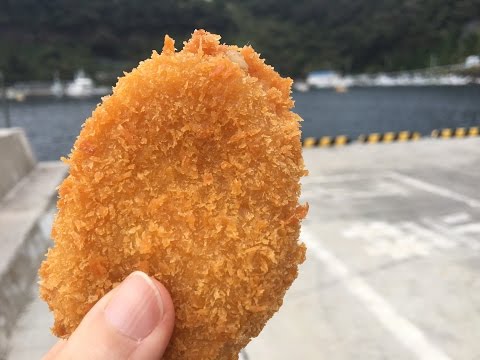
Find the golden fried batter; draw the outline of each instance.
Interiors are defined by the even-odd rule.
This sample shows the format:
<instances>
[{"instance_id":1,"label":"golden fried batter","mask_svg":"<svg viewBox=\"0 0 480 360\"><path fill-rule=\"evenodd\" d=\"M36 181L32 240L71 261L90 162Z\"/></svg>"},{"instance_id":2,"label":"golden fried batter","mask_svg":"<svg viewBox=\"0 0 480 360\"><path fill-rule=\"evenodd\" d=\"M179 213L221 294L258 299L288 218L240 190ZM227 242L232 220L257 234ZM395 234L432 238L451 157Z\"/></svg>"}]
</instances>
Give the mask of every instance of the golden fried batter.
<instances>
[{"instance_id":1,"label":"golden fried batter","mask_svg":"<svg viewBox=\"0 0 480 360\"><path fill-rule=\"evenodd\" d=\"M144 271L164 283L171 293L176 309L176 323L173 337L164 359L237 359L239 351L262 330L266 322L281 306L284 294L296 277L298 265L304 261L305 247L298 243L300 221L306 215L307 206L299 206L300 178L306 174L301 152L299 116L290 111L293 105L290 93L292 80L281 77L248 46L241 48L219 44L220 36L198 29L180 52L175 52L173 39L166 36L162 54L156 53L118 81L112 96L106 97L86 121L69 158L70 174L59 188L58 214L51 233L55 243L40 269L41 297L47 301L55 317L53 333L68 338L94 303L134 270Z\"/></svg>"}]
</instances>

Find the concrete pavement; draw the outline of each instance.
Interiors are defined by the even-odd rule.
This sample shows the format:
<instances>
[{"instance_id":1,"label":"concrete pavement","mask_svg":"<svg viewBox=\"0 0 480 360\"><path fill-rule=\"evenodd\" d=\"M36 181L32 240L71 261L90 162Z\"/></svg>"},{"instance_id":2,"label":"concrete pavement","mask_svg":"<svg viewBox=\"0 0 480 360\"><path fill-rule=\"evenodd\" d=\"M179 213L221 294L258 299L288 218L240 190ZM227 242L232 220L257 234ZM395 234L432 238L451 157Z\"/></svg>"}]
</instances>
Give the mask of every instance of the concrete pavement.
<instances>
[{"instance_id":1,"label":"concrete pavement","mask_svg":"<svg viewBox=\"0 0 480 360\"><path fill-rule=\"evenodd\" d=\"M305 150L305 159L311 175L304 180L302 200L310 202L310 212L302 230L302 240L308 244L307 261L302 265L299 277L287 294L283 307L271 320L261 334L246 349L249 360L289 359L374 360L380 359L395 360L471 360L480 359L480 232L480 138L456 140L425 140L409 143L354 145L340 148ZM10 359L38 359L54 342L48 330L51 318L45 305L36 300L20 321L15 331Z\"/></svg>"},{"instance_id":2,"label":"concrete pavement","mask_svg":"<svg viewBox=\"0 0 480 360\"><path fill-rule=\"evenodd\" d=\"M251 360L281 359L410 359L439 360L450 359L467 360L480 359L480 238L480 139L442 141L429 139L407 144L355 145L343 149L305 150L305 159L311 175L304 180L303 200L310 202L310 212L302 230L302 239L308 246L307 262L302 266L299 278L289 291L284 306L263 331L246 349Z\"/></svg>"}]
</instances>

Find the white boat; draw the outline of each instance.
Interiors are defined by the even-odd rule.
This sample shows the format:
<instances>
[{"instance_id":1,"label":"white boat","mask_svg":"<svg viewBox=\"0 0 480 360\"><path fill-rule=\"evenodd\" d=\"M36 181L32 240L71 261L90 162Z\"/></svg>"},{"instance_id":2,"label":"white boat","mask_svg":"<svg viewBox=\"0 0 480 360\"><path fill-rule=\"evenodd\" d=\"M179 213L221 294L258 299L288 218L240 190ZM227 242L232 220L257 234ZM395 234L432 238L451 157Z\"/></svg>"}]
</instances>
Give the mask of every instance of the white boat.
<instances>
[{"instance_id":1,"label":"white boat","mask_svg":"<svg viewBox=\"0 0 480 360\"><path fill-rule=\"evenodd\" d=\"M293 86L294 90L295 90L299 92L308 92L310 89L310 87L308 83L304 81L299 80L295 80Z\"/></svg>"},{"instance_id":2,"label":"white boat","mask_svg":"<svg viewBox=\"0 0 480 360\"><path fill-rule=\"evenodd\" d=\"M385 74L378 74L373 80L373 82L375 86L388 87L395 86L395 81L392 77Z\"/></svg>"},{"instance_id":3,"label":"white boat","mask_svg":"<svg viewBox=\"0 0 480 360\"><path fill-rule=\"evenodd\" d=\"M12 88L8 88L6 91L6 98L9 100L20 102L23 102L26 98L26 93L23 91Z\"/></svg>"},{"instance_id":4,"label":"white boat","mask_svg":"<svg viewBox=\"0 0 480 360\"><path fill-rule=\"evenodd\" d=\"M110 90L106 87L95 87L95 83L91 78L87 76L83 70L79 70L76 74L73 81L68 84L65 90L65 94L70 97L77 98L81 98L85 97L106 95Z\"/></svg>"},{"instance_id":5,"label":"white boat","mask_svg":"<svg viewBox=\"0 0 480 360\"><path fill-rule=\"evenodd\" d=\"M334 71L326 70L321 71L315 71L308 74L306 81L307 84L312 87L321 89L328 88L334 88L340 84L342 79L340 75Z\"/></svg>"},{"instance_id":6,"label":"white boat","mask_svg":"<svg viewBox=\"0 0 480 360\"><path fill-rule=\"evenodd\" d=\"M457 86L461 86L469 84L472 80L468 77L461 76L455 75L448 75L440 78L440 84L442 85Z\"/></svg>"},{"instance_id":7,"label":"white boat","mask_svg":"<svg viewBox=\"0 0 480 360\"><path fill-rule=\"evenodd\" d=\"M52 85L50 89L53 96L58 98L63 96L64 94L64 88L59 78L59 76L57 72L54 75L54 79Z\"/></svg>"},{"instance_id":8,"label":"white boat","mask_svg":"<svg viewBox=\"0 0 480 360\"><path fill-rule=\"evenodd\" d=\"M469 68L476 67L480 66L480 56L475 55L471 55L466 58L464 66L465 68Z\"/></svg>"}]
</instances>

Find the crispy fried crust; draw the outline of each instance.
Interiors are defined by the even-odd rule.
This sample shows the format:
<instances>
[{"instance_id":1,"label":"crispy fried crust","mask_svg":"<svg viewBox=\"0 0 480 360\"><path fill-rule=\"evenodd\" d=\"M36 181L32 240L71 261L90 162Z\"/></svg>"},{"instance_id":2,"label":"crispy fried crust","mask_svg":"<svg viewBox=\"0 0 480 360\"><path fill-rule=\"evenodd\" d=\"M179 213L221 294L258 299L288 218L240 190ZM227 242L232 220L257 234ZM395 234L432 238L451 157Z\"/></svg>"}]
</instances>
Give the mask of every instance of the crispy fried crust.
<instances>
[{"instance_id":1,"label":"crispy fried crust","mask_svg":"<svg viewBox=\"0 0 480 360\"><path fill-rule=\"evenodd\" d=\"M88 310L107 292L134 270L144 271L164 283L171 293L176 309L176 328L165 359L236 359L240 350L261 331L267 321L280 307L286 290L297 276L298 265L304 261L305 247L298 243L300 220L306 215L307 206L299 206L300 178L306 174L301 153L299 116L290 111L293 105L290 95L291 80L282 78L256 54L252 48L220 45L219 36L200 30L195 32L182 51L175 52L173 40L167 36L162 54L156 53L118 81L112 96L106 97L86 121L69 158L70 174L59 188L58 212L52 232L54 243L40 269L41 295L55 315L54 334L66 338L72 333Z\"/></svg>"}]
</instances>

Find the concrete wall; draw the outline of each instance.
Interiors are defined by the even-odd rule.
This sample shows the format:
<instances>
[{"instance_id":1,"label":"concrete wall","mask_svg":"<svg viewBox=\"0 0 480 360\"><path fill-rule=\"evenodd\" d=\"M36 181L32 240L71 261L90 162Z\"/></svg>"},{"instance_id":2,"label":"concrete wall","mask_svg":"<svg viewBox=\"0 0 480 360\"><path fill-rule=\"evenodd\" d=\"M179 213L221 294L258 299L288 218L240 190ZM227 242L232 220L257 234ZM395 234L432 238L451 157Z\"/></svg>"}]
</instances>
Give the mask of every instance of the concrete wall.
<instances>
[{"instance_id":1,"label":"concrete wall","mask_svg":"<svg viewBox=\"0 0 480 360\"><path fill-rule=\"evenodd\" d=\"M21 128L11 128L9 129L0 129L0 199L9 191L26 175L35 167L35 159L24 132Z\"/></svg>"},{"instance_id":2,"label":"concrete wall","mask_svg":"<svg viewBox=\"0 0 480 360\"><path fill-rule=\"evenodd\" d=\"M43 259L47 249L51 244L49 233L54 213L43 216L37 221L26 235L18 240L22 241L17 247L15 253L10 257L8 267L0 275L0 360L5 359L10 349L9 342L11 336L18 318L25 308L38 294L31 294L32 285L37 279L36 275L40 264ZM49 222L47 229L41 223Z\"/></svg>"},{"instance_id":3,"label":"concrete wall","mask_svg":"<svg viewBox=\"0 0 480 360\"><path fill-rule=\"evenodd\" d=\"M22 129L0 129L0 360L6 359L11 335L19 316L26 306L36 294L31 294L32 285L36 280L38 267L47 249L51 244L49 236L55 208L56 188L68 172L66 166L59 162L52 162L36 163L29 144Z\"/></svg>"}]
</instances>

